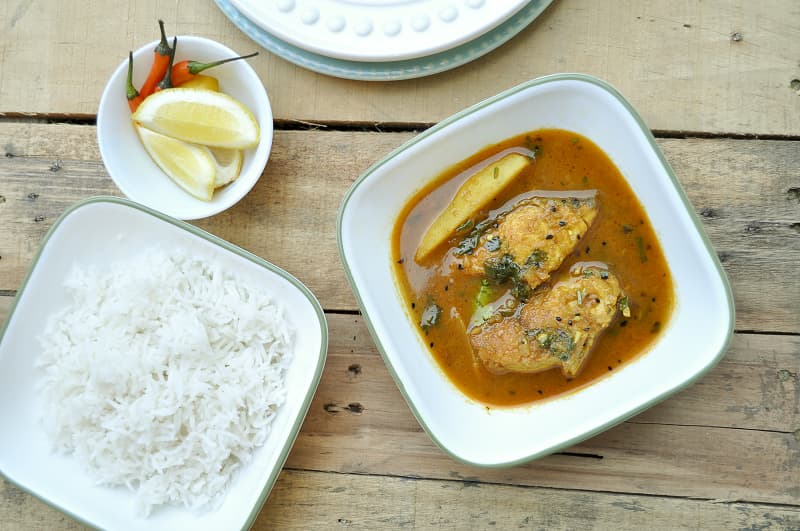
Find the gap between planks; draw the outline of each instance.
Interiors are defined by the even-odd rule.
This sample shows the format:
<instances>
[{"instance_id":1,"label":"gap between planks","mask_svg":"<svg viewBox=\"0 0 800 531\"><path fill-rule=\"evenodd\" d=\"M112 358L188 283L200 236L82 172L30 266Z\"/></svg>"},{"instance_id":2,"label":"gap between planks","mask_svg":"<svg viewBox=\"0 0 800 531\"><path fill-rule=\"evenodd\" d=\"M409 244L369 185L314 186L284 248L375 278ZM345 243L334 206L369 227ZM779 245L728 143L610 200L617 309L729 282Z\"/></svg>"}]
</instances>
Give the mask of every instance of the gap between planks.
<instances>
[{"instance_id":1,"label":"gap between planks","mask_svg":"<svg viewBox=\"0 0 800 531\"><path fill-rule=\"evenodd\" d=\"M277 119L273 122L275 131L304 131L309 130L331 132L363 132L396 133L405 132L420 133L434 126L437 122L349 122L327 121L311 122L306 120L292 119ZM800 135L760 134L749 134L729 132L722 132L714 133L702 131L682 130L666 130L654 129L650 131L655 138L671 139L718 139L800 141ZM48 114L26 113L0 113L0 123L13 123L22 124L27 123L59 125L79 125L96 126L96 115Z\"/></svg>"},{"instance_id":2,"label":"gap between planks","mask_svg":"<svg viewBox=\"0 0 800 531\"><path fill-rule=\"evenodd\" d=\"M337 524L355 529L435 528L472 529L489 529L533 528L532 522L547 523L540 528L571 529L584 523L585 514L580 511L589 507L591 527L607 528L610 521L619 530L636 530L644 528L751 529L781 528L793 529L800 525L800 507L793 505L739 502L726 499L711 499L650 495L632 495L624 493L480 483L455 480L437 480L366 474L346 474L284 468L252 529L329 529ZM84 528L33 497L0 480L0 512L9 509L10 525L65 529ZM453 505L453 500L459 500L461 507Z\"/></svg>"},{"instance_id":3,"label":"gap between planks","mask_svg":"<svg viewBox=\"0 0 800 531\"><path fill-rule=\"evenodd\" d=\"M529 485L499 481L450 478L442 478L386 473L373 473L367 472L326 470L309 467L305 468L288 466L284 466L282 471L301 472L309 472L342 476L356 476L370 478L390 478L401 479L439 484L446 483L450 484L485 485L516 488L535 491L544 490L562 493L583 493L592 495L631 496L658 499L701 501L717 504L744 504L754 507L797 509L800 505L785 503L760 501L756 502L734 499L718 499L705 497L664 494L643 493L639 492L633 493L605 490L584 489L572 487L562 487ZM553 455L574 455L567 452L559 452Z\"/></svg>"},{"instance_id":4,"label":"gap between planks","mask_svg":"<svg viewBox=\"0 0 800 531\"><path fill-rule=\"evenodd\" d=\"M799 430L787 431L764 428L752 428L737 426L729 426L709 424L683 423L677 423L646 421L636 420L636 416L624 422L631 424L646 425L685 427L710 428L750 431L764 433L772 433L786 435L790 435L794 434ZM579 454L567 452L556 452L560 455L570 455L584 457L593 457L593 454Z\"/></svg>"}]
</instances>

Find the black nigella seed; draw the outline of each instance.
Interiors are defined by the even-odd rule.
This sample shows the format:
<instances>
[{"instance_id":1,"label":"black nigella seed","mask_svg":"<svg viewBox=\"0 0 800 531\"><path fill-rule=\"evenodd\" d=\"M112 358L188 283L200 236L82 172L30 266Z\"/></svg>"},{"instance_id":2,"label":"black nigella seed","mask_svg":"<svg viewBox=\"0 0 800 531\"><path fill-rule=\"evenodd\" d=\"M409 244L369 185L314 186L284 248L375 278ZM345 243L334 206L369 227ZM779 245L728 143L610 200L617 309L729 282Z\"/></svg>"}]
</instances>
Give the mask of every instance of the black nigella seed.
<instances>
[{"instance_id":1,"label":"black nigella seed","mask_svg":"<svg viewBox=\"0 0 800 531\"><path fill-rule=\"evenodd\" d=\"M602 241L602 245L605 246L607 245L607 242L606 241Z\"/></svg>"},{"instance_id":2,"label":"black nigella seed","mask_svg":"<svg viewBox=\"0 0 800 531\"><path fill-rule=\"evenodd\" d=\"M561 226L562 227L566 225L566 222L562 220L558 222L559 226Z\"/></svg>"},{"instance_id":3,"label":"black nigella seed","mask_svg":"<svg viewBox=\"0 0 800 531\"><path fill-rule=\"evenodd\" d=\"M447 291L449 290L449 285L445 285L444 290Z\"/></svg>"},{"instance_id":4,"label":"black nigella seed","mask_svg":"<svg viewBox=\"0 0 800 531\"><path fill-rule=\"evenodd\" d=\"M546 237L547 240L549 240L553 239L553 235L552 234L548 234Z\"/></svg>"},{"instance_id":5,"label":"black nigella seed","mask_svg":"<svg viewBox=\"0 0 800 531\"><path fill-rule=\"evenodd\" d=\"M608 371L613 371L613 368L610 366L608 366Z\"/></svg>"},{"instance_id":6,"label":"black nigella seed","mask_svg":"<svg viewBox=\"0 0 800 531\"><path fill-rule=\"evenodd\" d=\"M577 240L580 240L581 238L581 236L579 235L576 236Z\"/></svg>"},{"instance_id":7,"label":"black nigella seed","mask_svg":"<svg viewBox=\"0 0 800 531\"><path fill-rule=\"evenodd\" d=\"M536 391L538 392L538 394L542 395L543 393L544 392L540 389Z\"/></svg>"},{"instance_id":8,"label":"black nigella seed","mask_svg":"<svg viewBox=\"0 0 800 531\"><path fill-rule=\"evenodd\" d=\"M434 342L430 342L430 344L429 344L432 349L434 345Z\"/></svg>"},{"instance_id":9,"label":"black nigella seed","mask_svg":"<svg viewBox=\"0 0 800 531\"><path fill-rule=\"evenodd\" d=\"M415 304L413 301L411 304L411 308L413 309L415 308Z\"/></svg>"},{"instance_id":10,"label":"black nigella seed","mask_svg":"<svg viewBox=\"0 0 800 531\"><path fill-rule=\"evenodd\" d=\"M460 263L459 262L457 266L458 270L463 270L463 265Z\"/></svg>"},{"instance_id":11,"label":"black nigella seed","mask_svg":"<svg viewBox=\"0 0 800 531\"><path fill-rule=\"evenodd\" d=\"M563 319L559 316L556 316L555 319L556 321L561 322L562 320Z\"/></svg>"},{"instance_id":12,"label":"black nigella seed","mask_svg":"<svg viewBox=\"0 0 800 531\"><path fill-rule=\"evenodd\" d=\"M627 324L627 320L624 320L620 322L620 326L623 327L625 327Z\"/></svg>"},{"instance_id":13,"label":"black nigella seed","mask_svg":"<svg viewBox=\"0 0 800 531\"><path fill-rule=\"evenodd\" d=\"M588 326L584 328L584 331L590 331L590 326L589 328Z\"/></svg>"},{"instance_id":14,"label":"black nigella seed","mask_svg":"<svg viewBox=\"0 0 800 531\"><path fill-rule=\"evenodd\" d=\"M573 322L570 318L568 321L568 325L571 326L573 325Z\"/></svg>"}]
</instances>

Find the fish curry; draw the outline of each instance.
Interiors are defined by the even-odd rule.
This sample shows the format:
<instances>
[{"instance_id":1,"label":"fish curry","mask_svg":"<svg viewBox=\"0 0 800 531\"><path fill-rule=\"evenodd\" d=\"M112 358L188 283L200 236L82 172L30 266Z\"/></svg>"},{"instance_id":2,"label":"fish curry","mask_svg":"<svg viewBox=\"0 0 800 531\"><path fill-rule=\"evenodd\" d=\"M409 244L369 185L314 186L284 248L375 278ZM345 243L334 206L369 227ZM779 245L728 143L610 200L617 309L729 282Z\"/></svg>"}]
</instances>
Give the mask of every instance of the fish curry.
<instances>
[{"instance_id":1,"label":"fish curry","mask_svg":"<svg viewBox=\"0 0 800 531\"><path fill-rule=\"evenodd\" d=\"M646 213L614 163L589 139L564 130L540 130L515 137L485 149L440 175L411 199L399 216L393 231L394 274L409 313L435 361L454 384L468 396L489 406L508 406L529 403L573 391L619 369L649 348L667 323L673 306L673 285L664 255Z\"/></svg>"}]
</instances>

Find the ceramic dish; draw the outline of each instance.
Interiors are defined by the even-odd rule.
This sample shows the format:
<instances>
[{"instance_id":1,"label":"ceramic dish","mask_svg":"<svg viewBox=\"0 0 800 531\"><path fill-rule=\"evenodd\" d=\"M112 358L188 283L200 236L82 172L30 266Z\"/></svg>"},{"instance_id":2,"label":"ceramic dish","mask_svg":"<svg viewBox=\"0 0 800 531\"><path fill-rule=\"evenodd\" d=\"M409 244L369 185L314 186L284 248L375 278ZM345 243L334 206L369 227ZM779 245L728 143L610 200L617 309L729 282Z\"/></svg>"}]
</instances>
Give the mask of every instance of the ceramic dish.
<instances>
[{"instance_id":1,"label":"ceramic dish","mask_svg":"<svg viewBox=\"0 0 800 531\"><path fill-rule=\"evenodd\" d=\"M550 453L594 435L649 407L698 379L720 359L732 334L733 310L730 288L719 263L681 187L648 129L627 101L608 84L589 76L564 74L529 81L452 116L393 151L358 178L344 198L338 221L338 240L343 263L370 330L401 392L424 429L442 449L457 459L478 466L513 465ZM672 273L675 287L675 307L670 322L653 348L618 371L572 394L522 407L490 408L467 398L448 380L427 350L408 315L392 274L390 233L401 209L416 191L447 168L493 143L539 128L559 128L574 131L592 140L613 160L648 213Z\"/></svg>"},{"instance_id":2,"label":"ceramic dish","mask_svg":"<svg viewBox=\"0 0 800 531\"><path fill-rule=\"evenodd\" d=\"M211 201L204 201L191 196L171 180L152 160L146 152L132 124L130 111L125 98L125 84L128 64L127 57L115 70L105 88L99 104L97 120L97 135L101 156L109 174L122 193L133 200L171 216L187 220L209 217L231 207L247 194L260 178L269 157L273 135L273 117L267 93L259 77L247 61L238 61L218 67L206 73L219 79L221 90L241 102L253 113L260 127L260 141L256 148L245 150L240 176L232 183L216 190ZM175 62L187 59L203 62L241 55L225 46L210 39L179 35ZM149 70L157 40L134 51L134 85L140 87Z\"/></svg>"},{"instance_id":3,"label":"ceramic dish","mask_svg":"<svg viewBox=\"0 0 800 531\"><path fill-rule=\"evenodd\" d=\"M194 529L248 529L268 495L296 437L320 378L327 350L327 326L321 307L309 290L288 273L241 249L201 230L126 200L113 198L93 198L72 207L54 225L47 235L28 275L18 293L0 337L0 462L0 473L13 483L86 524L103 529ZM186 249L197 256L212 258L232 270L243 280L261 285L279 301L296 332L293 358L286 376L287 400L279 410L266 444L254 452L252 461L237 472L219 509L199 514L177 507L159 507L147 518L134 517L133 492L126 489L97 486L72 457L53 453L40 422L44 406L36 390L40 374L34 363L41 348L37 341L48 315L67 304L63 281L74 264L82 267L95 266L100 272L112 262L133 258L142 249L154 247Z\"/></svg>"},{"instance_id":4,"label":"ceramic dish","mask_svg":"<svg viewBox=\"0 0 800 531\"><path fill-rule=\"evenodd\" d=\"M297 65L310 70L335 77L369 81L385 81L417 78L435 74L455 68L483 56L508 41L532 22L551 4L553 0L532 0L507 20L492 30L472 40L448 50L421 58L386 62L365 62L332 58L296 47L274 36L260 27L235 8L230 0L214 0L218 7L236 26L258 44L269 51Z\"/></svg>"},{"instance_id":5,"label":"ceramic dish","mask_svg":"<svg viewBox=\"0 0 800 531\"><path fill-rule=\"evenodd\" d=\"M369 0L356 3L345 0L281 0L277 2L264 2L257 0L230 0L236 9L267 32L292 45L317 54L340 59L358 61L394 61L422 57L446 50L469 41L493 29L513 15L525 4L527 0L467 0L457 3L443 3L437 0Z\"/></svg>"}]
</instances>

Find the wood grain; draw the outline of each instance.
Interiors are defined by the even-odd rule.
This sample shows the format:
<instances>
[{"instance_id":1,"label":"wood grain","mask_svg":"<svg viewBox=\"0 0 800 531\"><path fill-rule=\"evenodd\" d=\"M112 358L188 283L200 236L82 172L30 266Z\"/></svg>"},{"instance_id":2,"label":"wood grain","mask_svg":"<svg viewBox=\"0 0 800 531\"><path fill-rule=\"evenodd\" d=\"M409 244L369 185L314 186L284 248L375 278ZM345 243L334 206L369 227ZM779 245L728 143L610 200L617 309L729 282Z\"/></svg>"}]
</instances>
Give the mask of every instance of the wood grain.
<instances>
[{"instance_id":1,"label":"wood grain","mask_svg":"<svg viewBox=\"0 0 800 531\"><path fill-rule=\"evenodd\" d=\"M613 526L620 531L646 529L790 529L800 527L800 509L736 503L716 503L707 501L494 485L459 481L413 480L398 478L285 470L281 475L252 529L368 529L512 529L601 529ZM0 479L0 513L6 516L0 526L0 530L57 529L61 530L84 529L82 525Z\"/></svg>"},{"instance_id":2,"label":"wood grain","mask_svg":"<svg viewBox=\"0 0 800 531\"><path fill-rule=\"evenodd\" d=\"M791 433L800 428L800 336L736 333L725 355L716 367L691 387L631 419L628 423L711 427ZM384 389L395 391L395 386L378 352L362 317L358 315L327 313L330 333L328 359L315 408L331 415L320 415L320 430L329 430L328 422L338 422L336 413L350 411L348 405L358 403L363 408L392 411L400 415L399 423L406 423L408 431L420 431L414 420L406 412L399 394L382 395ZM12 296L0 296L0 327L5 321L13 300ZM399 425L392 420L390 424Z\"/></svg>"},{"instance_id":3,"label":"wood grain","mask_svg":"<svg viewBox=\"0 0 800 531\"><path fill-rule=\"evenodd\" d=\"M642 415L566 451L523 466L494 470L480 469L456 463L437 448L406 407L359 316L328 315L331 333L328 360L323 378L289 460L289 467L330 471L448 479L608 491L659 494L717 499L798 503L800 495L800 441L800 413L798 409L800 361L797 356L800 339L786 336L736 337L727 357L700 382ZM760 417L765 409L778 416L775 423L765 424ZM759 431L767 425L771 431Z\"/></svg>"},{"instance_id":4,"label":"wood grain","mask_svg":"<svg viewBox=\"0 0 800 531\"><path fill-rule=\"evenodd\" d=\"M278 127L269 166L253 191L233 209L196 224L291 271L314 291L325 307L330 331L329 356L320 385L285 467L253 529L441 529L800 529L800 283L796 272L800 250L800 3L791 0L607 1L556 0L545 14L498 50L453 71L417 80L372 83L343 80L309 72L265 51L251 62L269 92ZM561 452L522 466L487 470L456 463L432 442L404 402L357 309L338 257L335 229L338 204L356 177L381 156L413 136L412 129L420 129L489 96L538 76L565 71L592 73L616 86L662 137L659 142L693 204L731 281L737 308L736 332L724 358L695 384L633 418ZM101 164L93 126L54 124L51 120L92 123L106 79L130 50L157 38L157 18L164 18L169 32L214 38L243 53L259 48L223 16L213 1L124 0L11 0L0 3L0 328L7 319L13 298L47 230L68 205L95 194L120 195ZM85 529L79 523L0 478L0 530ZM318 131L287 131L305 122L321 124Z\"/></svg>"},{"instance_id":5,"label":"wood grain","mask_svg":"<svg viewBox=\"0 0 800 531\"><path fill-rule=\"evenodd\" d=\"M753 334L735 334L730 347L720 362L696 384L634 418L630 422L730 428L773 431L788 433L800 427L800 337ZM329 351L325 374L312 413L320 431L331 431L340 419L338 413L354 413L348 409L349 404L359 404L361 408L380 411L383 416L390 411L400 413L400 417L384 418L386 424L394 429L402 425L406 431L419 431L416 421L402 408L395 408L395 402L402 400L399 394L382 394L388 388L394 389L392 379L378 353L361 316L328 314L330 332Z\"/></svg>"},{"instance_id":6,"label":"wood grain","mask_svg":"<svg viewBox=\"0 0 800 531\"><path fill-rule=\"evenodd\" d=\"M368 476L352 481L349 476L287 471L282 476L253 529L328 529L339 527L362 529L601 529L611 528L624 530L692 528L697 529L758 529L771 527L785 529L800 526L800 511L796 508L770 507L732 503L724 504L682 499L646 497L492 485L471 482L414 480Z\"/></svg>"},{"instance_id":7,"label":"wood grain","mask_svg":"<svg viewBox=\"0 0 800 531\"><path fill-rule=\"evenodd\" d=\"M329 354L323 377L287 465L292 468L349 473L453 479L493 483L746 501L797 504L800 500L800 381L799 337L737 335L727 357L701 382L634 419L567 450L526 465L505 469L480 469L456 463L437 448L416 421L393 382L360 316L328 314L330 333ZM0 297L0 320L7 309L9 297Z\"/></svg>"},{"instance_id":8,"label":"wood grain","mask_svg":"<svg viewBox=\"0 0 800 531\"><path fill-rule=\"evenodd\" d=\"M734 289L738 329L783 332L800 332L800 283L796 282L796 264L800 262L800 154L797 142L718 139L661 139L659 143L688 194L723 263ZM357 308L339 261L336 243L336 218L339 202L354 179L377 159L412 136L408 133L375 133L308 131L277 131L270 161L261 180L245 199L223 214L196 223L201 227L263 257L292 272L312 289L327 310L352 310ZM5 157L0 157L0 290L16 290L46 230L68 205L94 194L119 194L100 163L92 126L0 123L0 146L5 146ZM314 261L309 261L309 245L313 246Z\"/></svg>"},{"instance_id":9,"label":"wood grain","mask_svg":"<svg viewBox=\"0 0 800 531\"><path fill-rule=\"evenodd\" d=\"M557 72L584 72L606 79L628 97L652 128L663 130L786 135L800 135L800 98L791 81L800 77L796 44L800 25L800 5L790 0L747 1L712 0L697 2L614 0L603 2L556 0L543 16L497 50L458 69L427 78L391 83L341 80L307 71L265 51L251 62L269 91L276 118L293 120L380 123L430 123L528 79ZM157 38L157 17L165 19L169 33L200 35L216 39L243 53L259 47L227 20L212 1L193 3L190 10L179 2L104 0L87 5L82 1L14 0L0 5L0 112L94 115L106 80L129 51Z\"/></svg>"}]
</instances>

